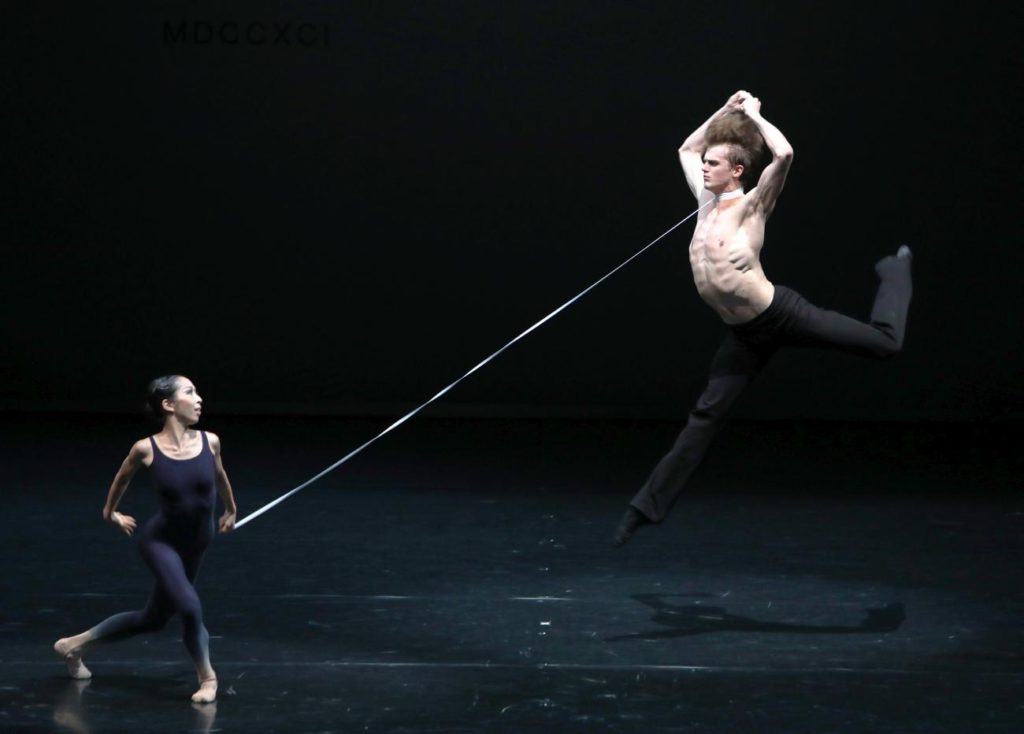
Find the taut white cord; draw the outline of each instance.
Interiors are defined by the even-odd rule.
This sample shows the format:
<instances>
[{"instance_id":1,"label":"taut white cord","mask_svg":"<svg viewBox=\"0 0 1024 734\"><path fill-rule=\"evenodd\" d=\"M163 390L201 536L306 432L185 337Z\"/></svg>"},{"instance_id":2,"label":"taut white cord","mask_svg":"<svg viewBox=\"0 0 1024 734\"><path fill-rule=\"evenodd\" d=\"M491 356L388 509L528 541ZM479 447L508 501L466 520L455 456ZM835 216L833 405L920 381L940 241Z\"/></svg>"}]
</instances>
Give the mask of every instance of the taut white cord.
<instances>
[{"instance_id":1,"label":"taut white cord","mask_svg":"<svg viewBox=\"0 0 1024 734\"><path fill-rule=\"evenodd\" d=\"M336 469L382 437L414 416L426 407L443 396L472 374L490 362L517 342L583 297L589 292L623 268L695 215L715 199L711 199L641 249L604 276L524 331L425 402L393 423L381 432L352 451L336 462L306 481L237 522L235 528L239 528L315 482Z\"/></svg>"}]
</instances>

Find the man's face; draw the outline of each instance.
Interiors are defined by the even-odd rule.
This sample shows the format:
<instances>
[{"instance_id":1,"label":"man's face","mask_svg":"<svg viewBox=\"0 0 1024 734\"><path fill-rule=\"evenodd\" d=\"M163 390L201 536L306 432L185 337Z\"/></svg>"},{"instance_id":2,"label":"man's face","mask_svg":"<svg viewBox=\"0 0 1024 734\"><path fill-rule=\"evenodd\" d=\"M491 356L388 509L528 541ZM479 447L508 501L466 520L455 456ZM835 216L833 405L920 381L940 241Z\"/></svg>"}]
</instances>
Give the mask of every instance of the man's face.
<instances>
[{"instance_id":1,"label":"man's face","mask_svg":"<svg viewBox=\"0 0 1024 734\"><path fill-rule=\"evenodd\" d=\"M705 152L703 158L703 175L705 188L717 193L725 189L734 181L739 185L739 177L743 170L743 166L732 166L728 160L729 148L724 145L718 145L708 148Z\"/></svg>"}]
</instances>

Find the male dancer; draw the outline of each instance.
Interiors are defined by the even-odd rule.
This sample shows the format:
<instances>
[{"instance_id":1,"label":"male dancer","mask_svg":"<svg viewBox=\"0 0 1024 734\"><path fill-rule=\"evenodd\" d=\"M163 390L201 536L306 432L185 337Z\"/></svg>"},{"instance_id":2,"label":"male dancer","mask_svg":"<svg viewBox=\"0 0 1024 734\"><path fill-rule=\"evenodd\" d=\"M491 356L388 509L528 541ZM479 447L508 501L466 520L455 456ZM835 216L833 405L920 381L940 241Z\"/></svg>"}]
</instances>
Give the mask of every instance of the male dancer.
<instances>
[{"instance_id":1,"label":"male dancer","mask_svg":"<svg viewBox=\"0 0 1024 734\"><path fill-rule=\"evenodd\" d=\"M759 260L767 220L782 190L794 153L783 134L760 114L760 100L741 90L686 139L678 153L688 185L701 206L688 252L697 292L730 328L711 363L709 380L678 439L633 499L615 533L614 544L621 547L639 527L662 521L706 451L736 399L780 346L832 348L875 358L891 357L901 349L911 292L911 250L906 246L875 264L880 281L869 324L816 307L788 288L774 285L765 276ZM753 182L754 166L765 145L772 156L749 192L743 187Z\"/></svg>"}]
</instances>

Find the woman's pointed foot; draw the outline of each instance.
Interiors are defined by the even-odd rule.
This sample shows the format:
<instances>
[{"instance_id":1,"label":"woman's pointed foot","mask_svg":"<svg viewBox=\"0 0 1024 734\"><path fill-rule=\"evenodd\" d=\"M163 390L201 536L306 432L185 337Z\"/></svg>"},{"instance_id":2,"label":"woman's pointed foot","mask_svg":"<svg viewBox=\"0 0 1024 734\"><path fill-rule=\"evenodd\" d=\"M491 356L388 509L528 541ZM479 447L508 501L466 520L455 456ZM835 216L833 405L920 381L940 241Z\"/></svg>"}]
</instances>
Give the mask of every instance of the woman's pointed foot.
<instances>
[{"instance_id":1,"label":"woman's pointed foot","mask_svg":"<svg viewBox=\"0 0 1024 734\"><path fill-rule=\"evenodd\" d=\"M201 704L206 703L212 703L216 700L217 688L217 679L214 677L201 681L199 689L191 697L192 702Z\"/></svg>"},{"instance_id":2,"label":"woman's pointed foot","mask_svg":"<svg viewBox=\"0 0 1024 734\"><path fill-rule=\"evenodd\" d=\"M91 671L87 668L82 660L80 648L73 648L67 638L61 638L54 644L53 649L62 659L65 663L69 677L78 680L86 680L92 677Z\"/></svg>"}]
</instances>

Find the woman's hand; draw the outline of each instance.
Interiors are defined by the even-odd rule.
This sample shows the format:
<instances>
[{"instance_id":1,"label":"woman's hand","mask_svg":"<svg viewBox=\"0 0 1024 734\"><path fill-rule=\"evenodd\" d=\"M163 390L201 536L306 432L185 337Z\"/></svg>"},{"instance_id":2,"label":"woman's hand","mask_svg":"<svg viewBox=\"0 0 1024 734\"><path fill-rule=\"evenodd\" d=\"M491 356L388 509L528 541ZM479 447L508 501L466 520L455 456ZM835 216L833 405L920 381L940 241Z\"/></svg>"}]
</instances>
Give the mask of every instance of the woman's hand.
<instances>
[{"instance_id":1,"label":"woman's hand","mask_svg":"<svg viewBox=\"0 0 1024 734\"><path fill-rule=\"evenodd\" d=\"M135 530L137 524L135 519L131 516L114 511L109 514L109 521L118 526L126 535L131 536Z\"/></svg>"},{"instance_id":2,"label":"woman's hand","mask_svg":"<svg viewBox=\"0 0 1024 734\"><path fill-rule=\"evenodd\" d=\"M236 515L236 511L225 511L219 521L219 529L221 533L226 533L231 531L235 528Z\"/></svg>"}]
</instances>

